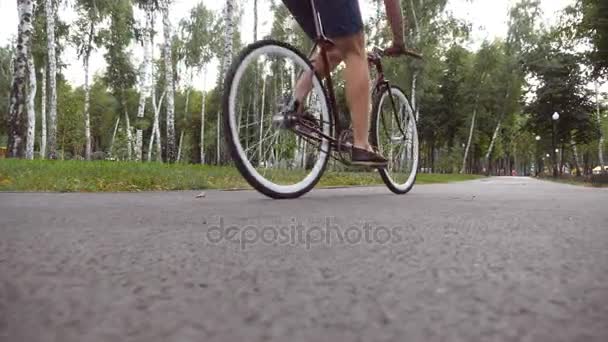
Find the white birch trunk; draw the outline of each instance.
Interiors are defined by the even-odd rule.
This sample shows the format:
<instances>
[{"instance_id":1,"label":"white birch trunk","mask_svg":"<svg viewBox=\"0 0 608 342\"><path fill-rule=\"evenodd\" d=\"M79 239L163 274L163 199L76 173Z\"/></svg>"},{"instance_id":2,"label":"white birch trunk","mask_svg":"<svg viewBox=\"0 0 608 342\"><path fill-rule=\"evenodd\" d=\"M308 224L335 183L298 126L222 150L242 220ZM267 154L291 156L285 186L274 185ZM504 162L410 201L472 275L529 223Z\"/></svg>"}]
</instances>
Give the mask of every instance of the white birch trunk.
<instances>
[{"instance_id":1,"label":"white birch trunk","mask_svg":"<svg viewBox=\"0 0 608 342\"><path fill-rule=\"evenodd\" d=\"M223 62L222 79L223 79L232 63L233 47L234 23L233 19L234 5L234 0L226 0L226 7L224 13L225 33L224 37L224 41L225 47L223 57Z\"/></svg>"},{"instance_id":2,"label":"white birch trunk","mask_svg":"<svg viewBox=\"0 0 608 342\"><path fill-rule=\"evenodd\" d=\"M184 135L184 131L183 129L180 135L179 143L178 147L177 160L179 162L181 162L182 152L183 143Z\"/></svg>"},{"instance_id":3,"label":"white birch trunk","mask_svg":"<svg viewBox=\"0 0 608 342\"><path fill-rule=\"evenodd\" d=\"M216 131L217 129L216 136L217 140L216 141L216 165L220 165L221 160L220 155L221 151L220 146L220 127L221 125L220 120L221 122L220 117L221 114L218 110L217 114L217 118Z\"/></svg>"},{"instance_id":4,"label":"white birch trunk","mask_svg":"<svg viewBox=\"0 0 608 342\"><path fill-rule=\"evenodd\" d=\"M466 171L466 166L471 145L476 122L477 108L475 108L472 116L469 135L467 144L465 150L464 154L462 167L460 171L461 174L464 174Z\"/></svg>"},{"instance_id":5,"label":"white birch trunk","mask_svg":"<svg viewBox=\"0 0 608 342\"><path fill-rule=\"evenodd\" d=\"M24 142L24 136L26 125L25 117L26 113L28 67L28 61L30 54L31 38L33 31L32 21L33 17L33 1L29 0L17 0L19 19L17 45L13 63L13 75L10 99L9 120L8 153L9 157L20 158L24 156L25 149Z\"/></svg>"},{"instance_id":6,"label":"white birch trunk","mask_svg":"<svg viewBox=\"0 0 608 342\"><path fill-rule=\"evenodd\" d=\"M29 75L28 83L27 114L28 121L27 124L27 129L26 150L25 155L26 159L30 160L34 160L34 151L36 131L36 120L35 103L37 88L36 69L34 63L33 57L31 53L29 53L28 63Z\"/></svg>"},{"instance_id":7,"label":"white birch trunk","mask_svg":"<svg viewBox=\"0 0 608 342\"><path fill-rule=\"evenodd\" d=\"M112 157L116 157L114 155L114 148L116 136L117 134L120 121L120 117L118 117L116 121L116 123L113 132L110 148L110 153Z\"/></svg>"},{"instance_id":8,"label":"white birch trunk","mask_svg":"<svg viewBox=\"0 0 608 342\"><path fill-rule=\"evenodd\" d=\"M491 142L485 157L488 167L489 165L489 161L497 138L502 124L502 117L498 122L494 131Z\"/></svg>"},{"instance_id":9,"label":"white birch trunk","mask_svg":"<svg viewBox=\"0 0 608 342\"><path fill-rule=\"evenodd\" d=\"M154 144L156 141L156 150L157 156L156 160L159 162L162 162L162 147L160 129L160 112L166 93L164 91L157 105L156 98L156 92L154 86L152 89L152 102L154 113L154 118L153 129L150 140L148 152L148 161L152 161L152 153Z\"/></svg>"},{"instance_id":10,"label":"white birch trunk","mask_svg":"<svg viewBox=\"0 0 608 342\"><path fill-rule=\"evenodd\" d=\"M94 31L94 25L91 21L90 28L88 46L87 45L84 59L84 63L85 81L84 85L85 93L84 114L85 126L85 141L86 145L85 150L85 160L91 160L92 150L91 136L90 125L90 87L90 58L92 47L92 42Z\"/></svg>"},{"instance_id":11,"label":"white birch trunk","mask_svg":"<svg viewBox=\"0 0 608 342\"><path fill-rule=\"evenodd\" d=\"M131 128L129 115L127 110L126 109L126 102L125 105L125 131L127 138L127 160L132 161L133 143L133 136Z\"/></svg>"},{"instance_id":12,"label":"white birch trunk","mask_svg":"<svg viewBox=\"0 0 608 342\"><path fill-rule=\"evenodd\" d=\"M47 76L47 71L46 67L43 67L41 73L42 77L41 84L42 91L41 98L41 131L40 154L40 159L46 159L47 134L47 120L46 116L47 94L47 82L46 84Z\"/></svg>"},{"instance_id":13,"label":"white birch trunk","mask_svg":"<svg viewBox=\"0 0 608 342\"><path fill-rule=\"evenodd\" d=\"M150 96L151 88L152 87L150 79L151 71L152 57L151 48L152 50L153 10L151 5L146 6L146 27L144 37L144 56L140 71L140 96L137 116L139 121L144 118L147 100ZM143 155L143 130L138 126L136 133L135 151L136 155L136 161L142 161Z\"/></svg>"},{"instance_id":14,"label":"white birch trunk","mask_svg":"<svg viewBox=\"0 0 608 342\"><path fill-rule=\"evenodd\" d=\"M54 0L45 0L45 10L47 34L48 74L48 85L49 89L48 100L48 132L47 151L49 159L57 159L57 81L56 83L57 73L56 42L55 35L55 7Z\"/></svg>"},{"instance_id":15,"label":"white birch trunk","mask_svg":"<svg viewBox=\"0 0 608 342\"><path fill-rule=\"evenodd\" d=\"M171 24L169 14L169 10L170 0L163 0L162 6L163 22L163 28L164 40L163 45L165 69L166 91L166 108L167 112L166 119L166 140L167 162L175 162L176 158L175 125L174 88L173 65L171 43Z\"/></svg>"},{"instance_id":16,"label":"white birch trunk","mask_svg":"<svg viewBox=\"0 0 608 342\"><path fill-rule=\"evenodd\" d=\"M206 105L206 84L207 70L205 65L203 68L203 88L202 97L201 120L201 133L200 150L200 154L201 164L205 164L205 127Z\"/></svg>"}]
</instances>

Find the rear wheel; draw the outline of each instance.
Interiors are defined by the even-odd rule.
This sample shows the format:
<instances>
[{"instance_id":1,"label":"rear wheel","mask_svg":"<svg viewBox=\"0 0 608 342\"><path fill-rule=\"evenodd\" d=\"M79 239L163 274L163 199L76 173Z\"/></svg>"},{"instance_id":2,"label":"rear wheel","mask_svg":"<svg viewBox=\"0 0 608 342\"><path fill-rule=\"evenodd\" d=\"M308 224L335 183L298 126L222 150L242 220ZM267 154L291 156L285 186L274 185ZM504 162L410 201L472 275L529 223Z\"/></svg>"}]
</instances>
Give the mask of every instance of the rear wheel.
<instances>
[{"instance_id":1,"label":"rear wheel","mask_svg":"<svg viewBox=\"0 0 608 342\"><path fill-rule=\"evenodd\" d=\"M293 127L277 123L277 118L285 112L285 105L293 96L296 81L302 73L314 70L307 58L290 45L280 42L267 40L255 43L247 47L234 62L226 78L223 100L223 116L225 128L225 138L236 166L242 175L253 188L272 198L281 199L296 198L308 192L317 184L326 168L330 153L330 142L322 138L315 141L308 140L296 133ZM332 122L326 95L320 80L314 75L312 92L304 104L309 119L317 121L320 131L327 136L331 136Z\"/></svg>"},{"instance_id":2,"label":"rear wheel","mask_svg":"<svg viewBox=\"0 0 608 342\"><path fill-rule=\"evenodd\" d=\"M390 190L397 194L407 194L415 184L419 162L419 143L415 115L409 100L403 91L397 87L385 88L374 100L371 134L371 142L389 162L387 168L379 170L381 177Z\"/></svg>"}]
</instances>

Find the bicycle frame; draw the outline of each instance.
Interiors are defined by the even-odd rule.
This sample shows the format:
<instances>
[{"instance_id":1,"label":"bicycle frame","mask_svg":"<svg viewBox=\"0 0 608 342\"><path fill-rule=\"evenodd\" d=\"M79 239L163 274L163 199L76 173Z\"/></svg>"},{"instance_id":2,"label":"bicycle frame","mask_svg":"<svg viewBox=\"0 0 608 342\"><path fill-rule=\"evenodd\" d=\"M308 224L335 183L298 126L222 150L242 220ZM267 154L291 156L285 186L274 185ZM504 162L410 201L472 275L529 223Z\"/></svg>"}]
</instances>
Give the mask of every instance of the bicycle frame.
<instances>
[{"instance_id":1,"label":"bicycle frame","mask_svg":"<svg viewBox=\"0 0 608 342\"><path fill-rule=\"evenodd\" d=\"M319 54L326 66L329 66L329 57L326 51L336 44L324 34L320 13L316 10L315 0L310 0L316 32L316 37L312 49L307 58L311 59L319 48ZM384 72L380 56L376 54L368 54L368 63L376 69L377 73L377 77L373 82L372 95L379 94L386 87L390 87L390 82L385 79ZM338 105L336 99L333 81L330 70L327 74L320 78L325 80L325 87L328 93L332 115L334 122L334 127L340 130L342 126L338 115L339 111ZM395 104L392 93L389 93L395 114L397 116ZM342 131L333 132L334 137L339 137ZM398 120L400 129L403 133L400 122L402 120Z\"/></svg>"}]
</instances>

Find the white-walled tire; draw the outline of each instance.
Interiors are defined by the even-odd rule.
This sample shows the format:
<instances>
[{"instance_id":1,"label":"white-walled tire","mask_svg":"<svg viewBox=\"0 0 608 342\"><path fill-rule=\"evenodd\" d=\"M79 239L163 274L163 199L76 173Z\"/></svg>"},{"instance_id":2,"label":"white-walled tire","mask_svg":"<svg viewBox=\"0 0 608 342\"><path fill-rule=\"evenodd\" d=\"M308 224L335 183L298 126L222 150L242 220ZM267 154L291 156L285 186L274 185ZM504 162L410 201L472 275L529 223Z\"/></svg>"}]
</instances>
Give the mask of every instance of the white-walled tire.
<instances>
[{"instance_id":1,"label":"white-walled tire","mask_svg":"<svg viewBox=\"0 0 608 342\"><path fill-rule=\"evenodd\" d=\"M290 45L276 41L266 40L249 45L235 60L225 78L223 100L223 116L226 140L237 169L252 187L269 197L277 199L287 199L300 197L313 189L325 171L330 155L330 143L325 139L317 145L306 142L291 130L272 126L272 119L277 113L271 102L267 100L267 96L262 95L262 110L254 111L253 115L245 109L245 124L243 124L243 105L238 104L240 93L245 94L252 89L242 88L254 85L241 82L248 72L248 68L253 68L257 81L260 70L265 90L253 89L265 93L267 79L278 74L280 78L280 88L277 92L277 80L273 82L275 97L271 99L277 101L276 94L282 94L283 90L293 90L296 75L303 71L312 70L312 66L306 57ZM332 118L326 94L319 77L313 76L313 90L307 104L314 107L313 113L319 120L322 132L331 137L332 127ZM285 85L285 73L282 68L292 69L291 84ZM285 58L286 62L277 62L279 57ZM257 144L255 140L259 136Z\"/></svg>"},{"instance_id":2,"label":"white-walled tire","mask_svg":"<svg viewBox=\"0 0 608 342\"><path fill-rule=\"evenodd\" d=\"M396 194L406 194L413 188L416 180L419 163L419 141L415 115L409 100L403 91L394 85L390 89L397 108L401 129L399 128L398 121L395 117L389 93L389 88L385 88L375 96L372 113L371 140L372 145L377 147L380 153L389 160L388 168L379 170L380 175L389 189Z\"/></svg>"}]
</instances>

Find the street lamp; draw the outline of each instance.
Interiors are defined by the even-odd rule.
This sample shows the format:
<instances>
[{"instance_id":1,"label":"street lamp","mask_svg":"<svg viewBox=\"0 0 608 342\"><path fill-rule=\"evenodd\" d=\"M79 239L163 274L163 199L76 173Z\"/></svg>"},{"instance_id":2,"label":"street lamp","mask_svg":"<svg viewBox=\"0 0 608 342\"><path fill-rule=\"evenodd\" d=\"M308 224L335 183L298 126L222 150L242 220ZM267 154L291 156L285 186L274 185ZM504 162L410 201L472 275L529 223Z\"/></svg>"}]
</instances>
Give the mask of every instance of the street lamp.
<instances>
[{"instance_id":1,"label":"street lamp","mask_svg":"<svg viewBox=\"0 0 608 342\"><path fill-rule=\"evenodd\" d=\"M552 142L554 151L553 156L553 174L554 178L557 178L558 174L557 161L556 154L558 151L556 148L556 138L557 122L560 118L560 114L556 111L552 116L553 123L552 128L553 126L552 135Z\"/></svg>"}]
</instances>

